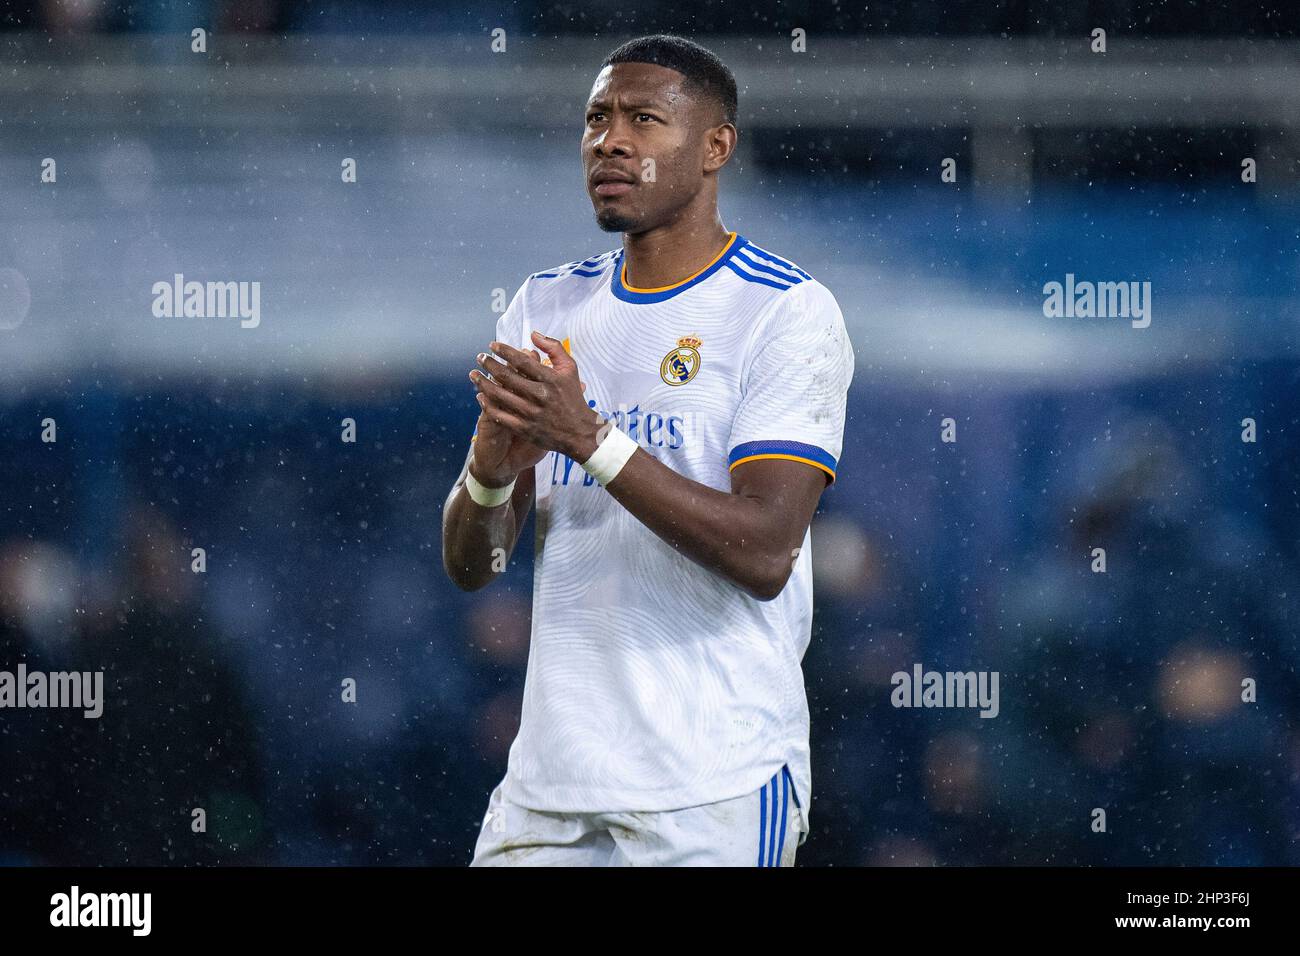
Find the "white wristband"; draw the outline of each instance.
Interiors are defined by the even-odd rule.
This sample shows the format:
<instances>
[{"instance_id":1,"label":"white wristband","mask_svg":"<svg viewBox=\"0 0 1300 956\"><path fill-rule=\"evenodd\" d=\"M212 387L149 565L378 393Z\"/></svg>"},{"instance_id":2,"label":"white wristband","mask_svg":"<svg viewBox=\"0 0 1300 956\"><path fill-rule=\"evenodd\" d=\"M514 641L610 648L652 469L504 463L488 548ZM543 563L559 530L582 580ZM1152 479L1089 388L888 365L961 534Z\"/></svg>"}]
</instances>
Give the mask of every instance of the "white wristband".
<instances>
[{"instance_id":1,"label":"white wristband","mask_svg":"<svg viewBox=\"0 0 1300 956\"><path fill-rule=\"evenodd\" d=\"M582 464L583 469L604 487L614 479L638 448L637 442L621 431L611 421L608 425L608 431L604 438L600 441L596 450L588 460Z\"/></svg>"},{"instance_id":2,"label":"white wristband","mask_svg":"<svg viewBox=\"0 0 1300 956\"><path fill-rule=\"evenodd\" d=\"M517 479L513 480L506 486L499 488L491 488L484 485L476 479L471 472L466 472L465 486L472 500L482 507L494 507L504 503L510 498Z\"/></svg>"}]
</instances>

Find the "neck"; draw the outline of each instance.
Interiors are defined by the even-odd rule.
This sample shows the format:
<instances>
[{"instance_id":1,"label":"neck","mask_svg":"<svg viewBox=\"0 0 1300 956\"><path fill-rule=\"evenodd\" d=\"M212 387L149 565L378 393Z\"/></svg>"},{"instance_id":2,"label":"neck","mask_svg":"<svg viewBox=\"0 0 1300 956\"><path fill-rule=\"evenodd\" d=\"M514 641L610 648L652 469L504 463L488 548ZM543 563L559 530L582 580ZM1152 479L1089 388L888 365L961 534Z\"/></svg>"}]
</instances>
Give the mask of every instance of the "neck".
<instances>
[{"instance_id":1,"label":"neck","mask_svg":"<svg viewBox=\"0 0 1300 956\"><path fill-rule=\"evenodd\" d=\"M721 252L730 236L714 209L711 217L669 224L637 234L624 234L623 239L625 269L624 280L627 286L637 289L655 289L679 283L703 269Z\"/></svg>"}]
</instances>

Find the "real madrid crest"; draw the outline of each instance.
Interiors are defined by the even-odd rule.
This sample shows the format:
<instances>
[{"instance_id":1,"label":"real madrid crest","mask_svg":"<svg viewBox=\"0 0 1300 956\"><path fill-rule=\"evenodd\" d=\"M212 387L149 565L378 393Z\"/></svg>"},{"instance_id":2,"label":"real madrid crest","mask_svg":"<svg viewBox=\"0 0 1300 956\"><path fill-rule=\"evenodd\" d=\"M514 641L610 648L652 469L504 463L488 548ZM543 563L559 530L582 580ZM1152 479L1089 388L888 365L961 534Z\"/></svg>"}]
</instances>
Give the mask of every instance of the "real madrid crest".
<instances>
[{"instance_id":1,"label":"real madrid crest","mask_svg":"<svg viewBox=\"0 0 1300 956\"><path fill-rule=\"evenodd\" d=\"M701 357L699 352L702 342L696 335L687 335L677 339L677 347L667 353L661 363L661 379L670 386L676 386L684 384L692 379L700 369Z\"/></svg>"}]
</instances>

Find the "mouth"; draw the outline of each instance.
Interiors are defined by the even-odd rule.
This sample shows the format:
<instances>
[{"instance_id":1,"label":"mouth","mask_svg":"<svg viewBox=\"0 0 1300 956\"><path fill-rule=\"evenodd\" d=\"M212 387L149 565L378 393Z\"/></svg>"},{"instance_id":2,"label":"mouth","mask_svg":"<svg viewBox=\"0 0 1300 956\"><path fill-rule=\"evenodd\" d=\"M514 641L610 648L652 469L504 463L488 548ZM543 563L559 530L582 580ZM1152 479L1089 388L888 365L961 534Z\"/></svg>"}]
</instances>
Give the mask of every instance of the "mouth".
<instances>
[{"instance_id":1,"label":"mouth","mask_svg":"<svg viewBox=\"0 0 1300 956\"><path fill-rule=\"evenodd\" d=\"M610 197L623 195L631 191L635 186L635 180L626 175L610 171L599 173L592 177L592 191L595 196Z\"/></svg>"}]
</instances>

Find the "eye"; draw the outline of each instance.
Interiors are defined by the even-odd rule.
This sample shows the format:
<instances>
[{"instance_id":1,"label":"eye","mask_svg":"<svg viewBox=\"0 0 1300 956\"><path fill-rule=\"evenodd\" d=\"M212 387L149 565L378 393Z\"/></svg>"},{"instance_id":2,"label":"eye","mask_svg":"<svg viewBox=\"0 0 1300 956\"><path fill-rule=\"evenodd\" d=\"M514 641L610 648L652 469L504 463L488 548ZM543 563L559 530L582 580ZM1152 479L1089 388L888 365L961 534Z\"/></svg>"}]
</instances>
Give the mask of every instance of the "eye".
<instances>
[{"instance_id":1,"label":"eye","mask_svg":"<svg viewBox=\"0 0 1300 956\"><path fill-rule=\"evenodd\" d=\"M651 121L656 121L658 117L654 117L652 114L644 113L637 114L637 119L640 120L644 118Z\"/></svg>"},{"instance_id":2,"label":"eye","mask_svg":"<svg viewBox=\"0 0 1300 956\"><path fill-rule=\"evenodd\" d=\"M604 114L600 112L593 111L587 115L587 122L590 123L595 121L599 118L603 118Z\"/></svg>"}]
</instances>

